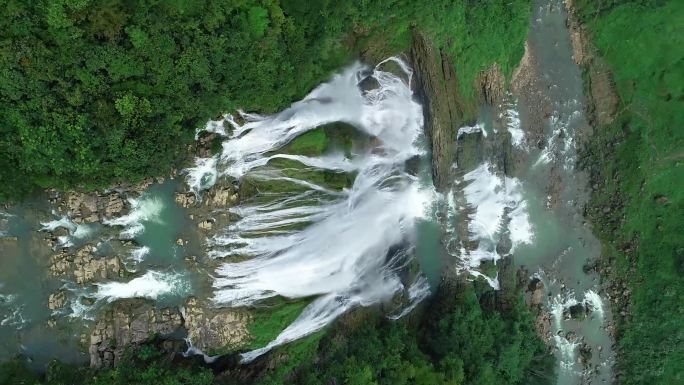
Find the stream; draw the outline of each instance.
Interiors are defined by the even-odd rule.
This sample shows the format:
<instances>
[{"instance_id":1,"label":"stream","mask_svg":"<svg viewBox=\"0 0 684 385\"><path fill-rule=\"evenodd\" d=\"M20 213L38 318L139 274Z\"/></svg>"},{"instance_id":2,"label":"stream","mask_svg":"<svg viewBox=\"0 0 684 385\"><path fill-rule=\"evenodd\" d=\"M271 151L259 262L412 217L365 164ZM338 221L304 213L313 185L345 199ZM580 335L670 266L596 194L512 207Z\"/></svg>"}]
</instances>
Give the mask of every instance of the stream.
<instances>
[{"instance_id":1,"label":"stream","mask_svg":"<svg viewBox=\"0 0 684 385\"><path fill-rule=\"evenodd\" d=\"M614 357L610 334L611 314L597 276L585 273L588 263L600 256L601 246L582 214L589 195L587 175L576 167L578 148L592 130L585 116L586 102L580 70L572 59L572 48L566 23L567 14L562 1L535 1L524 66L528 79L514 79L512 89L500 106L483 106L476 124L459 129L457 161L453 166L457 176L449 193L448 250L460 261L459 268L475 276L484 276L493 288L498 288L497 277L482 267L508 257L518 266L529 272L529 291L544 293L536 298L544 310L538 324L552 345L559 364L557 384L611 383Z\"/></svg>"}]
</instances>

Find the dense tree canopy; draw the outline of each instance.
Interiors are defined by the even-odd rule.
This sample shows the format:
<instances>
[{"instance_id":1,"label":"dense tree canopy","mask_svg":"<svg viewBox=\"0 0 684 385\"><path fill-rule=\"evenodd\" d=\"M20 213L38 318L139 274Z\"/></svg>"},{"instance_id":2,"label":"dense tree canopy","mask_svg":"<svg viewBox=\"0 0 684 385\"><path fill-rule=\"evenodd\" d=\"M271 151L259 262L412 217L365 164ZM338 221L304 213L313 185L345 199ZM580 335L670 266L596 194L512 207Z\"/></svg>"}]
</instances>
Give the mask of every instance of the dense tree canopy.
<instances>
[{"instance_id":1,"label":"dense tree canopy","mask_svg":"<svg viewBox=\"0 0 684 385\"><path fill-rule=\"evenodd\" d=\"M466 90L478 71L497 60L507 70L520 54L529 12L529 2L437 1L427 7L417 2L390 0L358 2L275 0L185 0L181 1L71 0L1 0L0 5L0 169L0 198L17 197L37 187L95 187L121 180L131 180L167 172L181 160L196 128L215 115L238 108L271 112L299 98L329 74L351 60L359 50L374 51L379 55L399 53L409 45L411 27L421 28L458 59Z\"/></svg>"}]
</instances>

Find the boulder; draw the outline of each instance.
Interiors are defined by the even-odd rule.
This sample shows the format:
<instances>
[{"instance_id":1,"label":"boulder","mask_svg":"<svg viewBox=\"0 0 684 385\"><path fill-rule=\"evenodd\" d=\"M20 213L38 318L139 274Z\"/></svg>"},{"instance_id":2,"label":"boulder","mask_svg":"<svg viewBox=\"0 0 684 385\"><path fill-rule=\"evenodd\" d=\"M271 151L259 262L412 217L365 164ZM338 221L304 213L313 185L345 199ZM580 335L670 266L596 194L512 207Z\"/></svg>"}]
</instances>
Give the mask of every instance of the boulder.
<instances>
[{"instance_id":1,"label":"boulder","mask_svg":"<svg viewBox=\"0 0 684 385\"><path fill-rule=\"evenodd\" d=\"M124 208L124 202L122 198L118 193L115 192L103 198L99 201L100 206L104 212L104 216L108 217L112 217L117 216L121 214Z\"/></svg>"},{"instance_id":2,"label":"boulder","mask_svg":"<svg viewBox=\"0 0 684 385\"><path fill-rule=\"evenodd\" d=\"M73 276L78 285L102 280L106 280L120 277L124 270L121 262L119 258L115 256L111 257L93 257L93 245L85 245L74 253L70 253L66 250L62 250L51 257L51 263L49 267L50 274L54 276Z\"/></svg>"},{"instance_id":3,"label":"boulder","mask_svg":"<svg viewBox=\"0 0 684 385\"><path fill-rule=\"evenodd\" d=\"M48 307L50 310L54 310L62 308L66 303L67 298L66 293L65 291L61 290L58 291L49 295L48 302Z\"/></svg>"},{"instance_id":4,"label":"boulder","mask_svg":"<svg viewBox=\"0 0 684 385\"><path fill-rule=\"evenodd\" d=\"M537 278L533 278L530 282L528 286L529 300L529 305L535 308L539 308L543 305L544 293L544 285L541 280Z\"/></svg>"},{"instance_id":5,"label":"boulder","mask_svg":"<svg viewBox=\"0 0 684 385\"><path fill-rule=\"evenodd\" d=\"M211 230L213 226L213 221L209 220L205 220L198 223L198 228L202 229L203 230Z\"/></svg>"},{"instance_id":6,"label":"boulder","mask_svg":"<svg viewBox=\"0 0 684 385\"><path fill-rule=\"evenodd\" d=\"M193 206L196 202L196 198L194 194L188 193L176 193L175 195L175 199L176 203L182 207L187 208Z\"/></svg>"},{"instance_id":7,"label":"boulder","mask_svg":"<svg viewBox=\"0 0 684 385\"><path fill-rule=\"evenodd\" d=\"M366 77L360 81L358 85L362 92L366 93L366 92L380 88L380 84L376 78L372 76L368 76Z\"/></svg>"},{"instance_id":8,"label":"boulder","mask_svg":"<svg viewBox=\"0 0 684 385\"><path fill-rule=\"evenodd\" d=\"M566 319L570 319L581 320L587 316L588 312L586 305L583 303L579 303L564 310L564 315Z\"/></svg>"}]
</instances>

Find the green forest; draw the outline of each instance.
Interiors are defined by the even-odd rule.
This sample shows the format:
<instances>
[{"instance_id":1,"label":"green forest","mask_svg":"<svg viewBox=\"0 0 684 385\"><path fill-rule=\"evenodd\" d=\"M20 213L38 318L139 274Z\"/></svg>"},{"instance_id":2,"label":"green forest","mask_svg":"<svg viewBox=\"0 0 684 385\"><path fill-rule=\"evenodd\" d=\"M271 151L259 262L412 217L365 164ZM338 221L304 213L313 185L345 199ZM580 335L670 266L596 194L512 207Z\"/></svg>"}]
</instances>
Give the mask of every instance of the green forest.
<instances>
[{"instance_id":1,"label":"green forest","mask_svg":"<svg viewBox=\"0 0 684 385\"><path fill-rule=\"evenodd\" d=\"M682 167L684 140L684 36L680 20L684 19L684 3L675 1L603 2L600 7L594 1L581 1L580 16L589 28L596 48L611 70L620 99L617 118L610 125L598 128L586 152L584 161L598 187L592 198L589 214L604 243L605 263L612 269L607 278L625 282L631 293L630 302L618 309L618 332L619 354L617 363L623 384L675 384L684 382L684 284L681 277L684 272L684 231L684 171Z\"/></svg>"},{"instance_id":2,"label":"green forest","mask_svg":"<svg viewBox=\"0 0 684 385\"><path fill-rule=\"evenodd\" d=\"M148 176L164 175L183 164L196 129L220 114L238 109L270 113L298 99L337 69L360 56L375 58L400 52L409 46L411 28L419 28L455 58L464 93L474 99L473 82L479 72L496 61L509 74L521 55L530 8L528 1L464 2L438 1L427 7L420 2L393 0L355 2L276 0L184 0L180 1L64 0L44 1L2 0L0 27L0 180L0 199L20 199L38 188L97 188L123 181L135 181Z\"/></svg>"}]
</instances>

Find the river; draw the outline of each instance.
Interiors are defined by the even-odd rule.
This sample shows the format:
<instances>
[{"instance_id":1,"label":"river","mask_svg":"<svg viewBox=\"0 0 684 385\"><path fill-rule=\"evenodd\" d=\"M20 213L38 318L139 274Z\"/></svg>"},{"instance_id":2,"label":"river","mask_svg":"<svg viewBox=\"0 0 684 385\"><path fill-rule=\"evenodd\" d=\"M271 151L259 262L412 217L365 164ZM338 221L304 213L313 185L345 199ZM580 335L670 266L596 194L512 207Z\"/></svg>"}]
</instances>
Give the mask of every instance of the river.
<instances>
[{"instance_id":1,"label":"river","mask_svg":"<svg viewBox=\"0 0 684 385\"><path fill-rule=\"evenodd\" d=\"M520 71L513 80L512 89L499 106L483 106L477 123L459 130L457 160L454 164L456 179L449 193L452 222L447 231L450 253L460 260L459 269L476 276L484 276L494 288L498 286L495 273L482 267L504 258L512 258L515 264L529 272L530 291L543 290L543 297L536 299L543 305L542 318L537 321L540 330L553 347L559 363L557 384L609 383L612 379L613 354L610 333L611 315L598 276L585 272L592 261L600 256L601 246L582 214L590 192L586 174L576 166L578 151L592 130L585 116L586 102L580 69L572 58L572 48L567 27L567 13L561 1L538 0L534 4L526 54Z\"/></svg>"}]
</instances>

